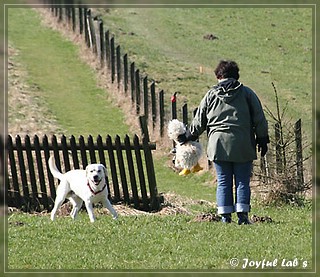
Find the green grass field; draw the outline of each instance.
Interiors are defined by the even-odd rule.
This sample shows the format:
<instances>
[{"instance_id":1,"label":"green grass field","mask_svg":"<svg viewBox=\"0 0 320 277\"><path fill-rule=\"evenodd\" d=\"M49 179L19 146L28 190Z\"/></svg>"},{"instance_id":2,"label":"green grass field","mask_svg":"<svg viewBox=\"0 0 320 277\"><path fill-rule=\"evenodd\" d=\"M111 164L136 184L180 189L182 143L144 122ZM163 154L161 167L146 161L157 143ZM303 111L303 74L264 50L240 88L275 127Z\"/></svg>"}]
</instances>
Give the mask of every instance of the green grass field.
<instances>
[{"instance_id":1,"label":"green grass field","mask_svg":"<svg viewBox=\"0 0 320 277\"><path fill-rule=\"evenodd\" d=\"M295 269L304 270L302 261L307 261L307 268L310 269L312 265L310 217L306 217L306 209L287 208L282 208L282 212L267 208L260 211L267 214L276 219L274 223L256 224L251 226L225 225L218 223L203 223L189 222L193 217L180 215L172 216L132 216L120 217L118 221L112 220L110 216L97 216L98 220L93 224L89 222L87 214L83 212L78 220L72 222L71 218L60 218L52 224L48 216L40 216L24 214L14 214L9 217L8 265L10 269L105 269L146 269L167 270L171 269L188 270L204 269L202 270L233 269L230 265L231 258L238 258L240 262L234 269L241 269L246 258L250 260L299 259L299 265ZM276 269L286 269L279 263Z\"/></svg>"},{"instance_id":2,"label":"green grass field","mask_svg":"<svg viewBox=\"0 0 320 277\"><path fill-rule=\"evenodd\" d=\"M72 269L85 270L120 270L124 271L153 269L158 270L185 270L189 271L206 270L211 271L222 270L242 272L245 259L252 261L277 261L274 270L310 271L314 266L312 248L312 205L308 201L304 207L285 206L275 207L264 207L257 198L252 200L252 213L264 216L268 215L273 219L273 223L240 226L233 224L227 226L217 223L202 223L190 222L198 212L210 212L207 208L194 204L190 207L194 215L158 216L122 216L115 222L108 216L99 215L96 224L90 224L86 212L81 213L78 220L74 222L68 217L62 217L52 223L47 215L40 215L14 213L8 217L7 270L12 271L55 270L67 271ZM56 117L63 130L67 130L69 134L126 134L129 129L124 122L123 112L113 106L103 90L97 89L94 73L78 57L78 48L63 38L60 34L41 25L40 18L36 11L29 9L16 9L9 9L9 25L8 36L10 44L20 51L19 61L25 66L28 72L28 82L37 84L43 94L43 100ZM155 168L159 192L173 192L179 195L193 199L215 200L215 185L212 175L208 173L181 178L168 167L166 156L155 159ZM192 84L204 85L197 97L201 96L209 79L209 72L207 77L200 74L197 78L206 78L201 82L197 79ZM170 60L171 67L167 67L168 75L180 74L175 61ZM173 84L172 80L156 75L163 79L160 85ZM231 258L237 258L240 264L234 268L230 265ZM249 67L243 66L244 77L249 79ZM187 50L181 54L180 62L185 64ZM146 61L146 70L154 75L151 64ZM194 28L197 17L193 26L186 27L186 32L196 32ZM210 67L211 58L207 60L203 57L204 65ZM170 21L167 14L163 13L164 22ZM210 18L209 12L204 10L205 18ZM248 22L258 20L254 14ZM99 120L102 116L105 120L102 127ZM189 65L196 72L196 64ZM158 29L162 30L162 26L155 23ZM163 53L173 51L164 48ZM157 47L149 46L151 52ZM278 69L279 78L284 78ZM173 57L178 58L178 50ZM304 272L294 276L304 276ZM265 271L258 267L257 272ZM183 10L184 17L189 15ZM121 12L130 12L124 8ZM285 258L285 262L286 268L282 263ZM278 19L276 25L282 22ZM181 37L178 32L175 37ZM293 261L299 261L294 266ZM108 121L111 113L112 120ZM150 10L151 16L154 11ZM86 116L89 112L90 118Z\"/></svg>"},{"instance_id":3,"label":"green grass field","mask_svg":"<svg viewBox=\"0 0 320 277\"><path fill-rule=\"evenodd\" d=\"M313 55L312 8L275 8L270 6L261 8L155 8L139 8L125 9L121 8L99 9L95 12L100 14L122 48L135 62L140 71L144 72L157 81L159 87L165 90L168 101L174 92L179 91L178 99L182 105L186 101L192 111L197 106L209 87L216 83L213 71L220 59L233 59L237 61L240 67L240 81L247 85L257 92L263 104L275 112L275 105L274 94L271 82L275 84L279 94L280 102L283 106L289 100L288 117L294 120L302 118L304 132L310 142L312 135L312 59ZM205 35L214 34L217 38L213 40L204 39ZM203 67L203 74L200 73L199 67Z\"/></svg>"}]
</instances>

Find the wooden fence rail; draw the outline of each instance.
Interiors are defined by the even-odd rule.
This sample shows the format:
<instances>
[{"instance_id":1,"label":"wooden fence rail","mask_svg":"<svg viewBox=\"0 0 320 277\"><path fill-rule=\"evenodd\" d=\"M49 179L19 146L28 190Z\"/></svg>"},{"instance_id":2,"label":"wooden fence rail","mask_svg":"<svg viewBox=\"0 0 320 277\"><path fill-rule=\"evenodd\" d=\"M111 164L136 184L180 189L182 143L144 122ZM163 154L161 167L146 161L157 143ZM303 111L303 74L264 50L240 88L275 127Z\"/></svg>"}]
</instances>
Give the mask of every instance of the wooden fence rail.
<instances>
[{"instance_id":1,"label":"wooden fence rail","mask_svg":"<svg viewBox=\"0 0 320 277\"><path fill-rule=\"evenodd\" d=\"M27 211L34 210L51 210L55 199L58 181L53 178L48 167L48 160L50 155L54 155L58 169L65 172L71 169L83 169L90 163L101 163L105 165L109 174L107 181L111 200L116 203L123 202L136 208L148 211L153 210L158 210L160 203L158 195L151 150L155 149L155 144L151 144L144 138L141 143L136 134L131 141L127 135L121 142L120 136L116 136L113 142L109 135L104 138L98 136L95 140L90 134L86 141L82 135L77 139L72 135L69 139L62 135L59 142L55 135L50 139L46 136L40 138L36 135L32 138L26 136L22 139L19 135L14 138L8 136L6 141L0 136L0 146L6 148L7 156L0 155L0 164L8 164L6 176L7 193L7 204Z\"/></svg>"}]
</instances>

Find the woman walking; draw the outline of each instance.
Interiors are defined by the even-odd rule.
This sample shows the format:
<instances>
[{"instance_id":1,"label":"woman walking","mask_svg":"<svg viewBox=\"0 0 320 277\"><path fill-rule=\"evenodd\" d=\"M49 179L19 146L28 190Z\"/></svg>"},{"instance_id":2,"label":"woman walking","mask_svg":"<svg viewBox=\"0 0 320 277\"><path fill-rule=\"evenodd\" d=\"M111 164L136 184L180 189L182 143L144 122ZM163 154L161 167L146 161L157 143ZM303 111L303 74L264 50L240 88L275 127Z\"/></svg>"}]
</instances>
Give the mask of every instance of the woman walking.
<instances>
[{"instance_id":1,"label":"woman walking","mask_svg":"<svg viewBox=\"0 0 320 277\"><path fill-rule=\"evenodd\" d=\"M248 213L250 210L250 179L253 160L257 159L256 147L263 157L268 150L269 139L267 122L260 101L254 91L239 82L239 68L236 62L227 60L221 60L214 71L219 84L212 87L206 94L202 100L198 108L194 118L189 128L191 133L185 140L193 140L201 135L205 131L207 132L208 142L207 153L208 159L214 163L217 175L217 204L218 214L222 216L222 221L226 223L231 223L232 219L231 215L236 211L238 218L238 224L250 224Z\"/></svg>"}]
</instances>

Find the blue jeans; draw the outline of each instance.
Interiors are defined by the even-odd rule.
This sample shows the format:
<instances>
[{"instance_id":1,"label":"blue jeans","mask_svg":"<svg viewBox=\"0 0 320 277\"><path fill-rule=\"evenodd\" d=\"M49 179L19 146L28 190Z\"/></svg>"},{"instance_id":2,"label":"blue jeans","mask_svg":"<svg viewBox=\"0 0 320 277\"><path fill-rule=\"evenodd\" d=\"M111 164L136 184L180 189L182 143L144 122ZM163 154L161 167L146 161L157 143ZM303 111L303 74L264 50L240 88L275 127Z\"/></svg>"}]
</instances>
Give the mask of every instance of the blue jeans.
<instances>
[{"instance_id":1,"label":"blue jeans","mask_svg":"<svg viewBox=\"0 0 320 277\"><path fill-rule=\"evenodd\" d=\"M252 167L252 161L243 163L228 162L222 161L214 161L215 166L217 174L217 179L218 181L216 197L217 197L217 202L218 214L223 214L237 212L250 212L250 198L251 194L250 189L250 179ZM233 179L235 182L235 199L233 196Z\"/></svg>"}]
</instances>

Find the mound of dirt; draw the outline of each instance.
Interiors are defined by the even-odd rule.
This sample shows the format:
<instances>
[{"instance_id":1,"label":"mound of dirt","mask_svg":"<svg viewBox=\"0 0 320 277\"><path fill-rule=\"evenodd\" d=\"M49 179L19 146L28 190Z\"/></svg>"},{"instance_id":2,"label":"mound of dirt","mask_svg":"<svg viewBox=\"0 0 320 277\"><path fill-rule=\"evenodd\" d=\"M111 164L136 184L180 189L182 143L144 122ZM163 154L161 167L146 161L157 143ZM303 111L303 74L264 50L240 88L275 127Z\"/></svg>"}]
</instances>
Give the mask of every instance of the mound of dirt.
<instances>
[{"instance_id":1,"label":"mound of dirt","mask_svg":"<svg viewBox=\"0 0 320 277\"><path fill-rule=\"evenodd\" d=\"M196 215L195 218L194 218L189 222L217 222L221 221L221 217L220 216L213 213L203 213Z\"/></svg>"},{"instance_id":2,"label":"mound of dirt","mask_svg":"<svg viewBox=\"0 0 320 277\"><path fill-rule=\"evenodd\" d=\"M203 39L208 40L215 40L219 38L215 35L213 34L212 34L207 34L203 36Z\"/></svg>"},{"instance_id":3,"label":"mound of dirt","mask_svg":"<svg viewBox=\"0 0 320 277\"><path fill-rule=\"evenodd\" d=\"M268 216L262 216L252 215L251 218L250 218L253 223L269 223L273 222L272 218Z\"/></svg>"}]
</instances>

